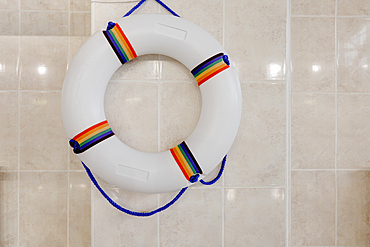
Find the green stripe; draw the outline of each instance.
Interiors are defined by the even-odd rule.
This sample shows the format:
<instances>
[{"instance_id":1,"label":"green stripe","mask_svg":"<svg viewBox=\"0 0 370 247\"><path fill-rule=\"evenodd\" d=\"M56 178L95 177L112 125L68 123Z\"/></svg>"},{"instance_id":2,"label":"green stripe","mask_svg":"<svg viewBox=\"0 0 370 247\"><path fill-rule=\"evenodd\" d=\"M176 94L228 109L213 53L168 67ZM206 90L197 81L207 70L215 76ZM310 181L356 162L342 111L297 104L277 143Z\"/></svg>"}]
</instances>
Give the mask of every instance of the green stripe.
<instances>
[{"instance_id":1,"label":"green stripe","mask_svg":"<svg viewBox=\"0 0 370 247\"><path fill-rule=\"evenodd\" d=\"M194 77L196 77L206 70L218 63L224 60L221 58L218 60L217 60L211 64L201 70L194 75Z\"/></svg>"},{"instance_id":2,"label":"green stripe","mask_svg":"<svg viewBox=\"0 0 370 247\"><path fill-rule=\"evenodd\" d=\"M179 149L184 157L186 159L189 166L192 170L194 175L196 172L193 166L192 165L191 161L189 160L186 154L180 145L179 146L178 145Z\"/></svg>"},{"instance_id":3,"label":"green stripe","mask_svg":"<svg viewBox=\"0 0 370 247\"><path fill-rule=\"evenodd\" d=\"M97 134L86 140L80 144L81 147L90 141L98 137L99 136L104 134L112 130L110 129L112 128L110 128L106 130Z\"/></svg>"},{"instance_id":4,"label":"green stripe","mask_svg":"<svg viewBox=\"0 0 370 247\"><path fill-rule=\"evenodd\" d=\"M130 60L127 56L127 55L122 47L119 42L117 38L111 30L109 30L110 33L115 41L117 45L120 49L122 53L128 62Z\"/></svg>"}]
</instances>

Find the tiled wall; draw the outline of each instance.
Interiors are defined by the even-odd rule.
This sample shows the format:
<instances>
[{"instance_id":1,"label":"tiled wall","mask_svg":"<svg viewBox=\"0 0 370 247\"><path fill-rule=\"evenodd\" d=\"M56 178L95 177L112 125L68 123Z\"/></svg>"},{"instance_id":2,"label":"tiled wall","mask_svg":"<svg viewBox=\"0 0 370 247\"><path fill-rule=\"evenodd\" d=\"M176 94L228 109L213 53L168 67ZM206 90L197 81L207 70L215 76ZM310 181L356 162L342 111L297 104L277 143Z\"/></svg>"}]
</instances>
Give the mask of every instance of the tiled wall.
<instances>
[{"instance_id":1,"label":"tiled wall","mask_svg":"<svg viewBox=\"0 0 370 247\"><path fill-rule=\"evenodd\" d=\"M90 31L90 3L84 0L54 1L0 0L0 167L0 246L208 246L370 246L370 143L368 123L370 116L370 40L370 1L364 0L172 0L165 1L176 13L209 31L227 50L238 71L243 95L243 110L239 133L229 154L224 177L213 186L206 187L196 184L172 207L160 214L144 219L127 216L112 208L95 189L90 190L90 184L77 159L69 150L61 121L60 106L61 85L69 62ZM188 136L194 128L200 113L201 95L189 71L173 59L157 55L148 55L134 60L119 69L112 78L107 88L105 106L107 117L118 137L127 144L143 151L154 152L166 150L174 146ZM131 209L150 210L168 202L176 193L148 195L124 191L100 181L109 194L119 203ZM101 0L91 2L93 31L105 28L107 21L118 19L134 5L134 1ZM168 13L153 0L149 0L136 13L152 12Z\"/></svg>"}]
</instances>

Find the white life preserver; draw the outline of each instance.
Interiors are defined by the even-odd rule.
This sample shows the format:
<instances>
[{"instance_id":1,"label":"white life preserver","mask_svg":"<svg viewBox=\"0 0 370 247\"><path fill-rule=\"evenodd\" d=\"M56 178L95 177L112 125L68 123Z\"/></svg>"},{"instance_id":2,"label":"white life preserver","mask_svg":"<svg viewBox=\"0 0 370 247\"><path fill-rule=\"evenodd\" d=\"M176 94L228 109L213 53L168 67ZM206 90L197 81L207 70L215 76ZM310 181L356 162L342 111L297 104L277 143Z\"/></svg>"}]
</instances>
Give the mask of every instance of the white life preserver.
<instances>
[{"instance_id":1,"label":"white life preserver","mask_svg":"<svg viewBox=\"0 0 370 247\"><path fill-rule=\"evenodd\" d=\"M238 131L241 115L241 89L235 68L228 61L223 48L210 34L198 26L184 19L164 14L139 14L119 19L116 24L111 22L107 30L98 31L85 42L73 59L66 75L62 91L62 114L64 126L71 145L78 156L96 175L107 182L129 191L148 193L157 193L175 191L192 184L191 180L197 173L202 178L211 172L220 162L231 147ZM114 72L124 63L138 56L147 54L160 54L174 58L186 66L193 74L200 87L202 102L201 114L197 125L191 135L182 143L170 150L158 153L149 153L136 150L124 144L114 135L107 122L104 110L104 96L107 85Z\"/></svg>"}]
</instances>

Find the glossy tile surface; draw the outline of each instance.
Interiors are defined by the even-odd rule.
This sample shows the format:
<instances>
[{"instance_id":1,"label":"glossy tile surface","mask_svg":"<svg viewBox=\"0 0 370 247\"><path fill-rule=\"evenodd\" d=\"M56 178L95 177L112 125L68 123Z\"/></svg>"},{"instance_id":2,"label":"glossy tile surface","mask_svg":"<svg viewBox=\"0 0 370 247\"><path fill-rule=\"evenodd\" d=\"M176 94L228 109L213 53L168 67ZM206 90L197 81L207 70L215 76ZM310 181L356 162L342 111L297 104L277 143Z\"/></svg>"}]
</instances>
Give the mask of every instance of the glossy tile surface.
<instances>
[{"instance_id":1,"label":"glossy tile surface","mask_svg":"<svg viewBox=\"0 0 370 247\"><path fill-rule=\"evenodd\" d=\"M91 228L89 227L91 224L91 184L90 180L85 172L70 172L69 177L69 247L87 247L91 246Z\"/></svg>"},{"instance_id":2,"label":"glossy tile surface","mask_svg":"<svg viewBox=\"0 0 370 247\"><path fill-rule=\"evenodd\" d=\"M335 167L335 96L328 94L292 94L291 101L291 165L292 169L326 169Z\"/></svg>"},{"instance_id":3,"label":"glossy tile surface","mask_svg":"<svg viewBox=\"0 0 370 247\"><path fill-rule=\"evenodd\" d=\"M228 1L225 7L225 41L224 45L226 50L230 55L231 62L235 64L239 77L241 81L250 80L280 80L285 79L285 55L286 51L285 47L286 41L286 1L282 0L273 1L265 0L260 1L256 0L237 0L233 1Z\"/></svg>"},{"instance_id":4,"label":"glossy tile surface","mask_svg":"<svg viewBox=\"0 0 370 247\"><path fill-rule=\"evenodd\" d=\"M358 93L366 92L370 92L370 83L368 79L370 75L370 63L369 59L370 53L370 39L367 34L370 30L370 20L367 18L338 18L337 24L338 28L338 92L360 92Z\"/></svg>"},{"instance_id":5,"label":"glossy tile surface","mask_svg":"<svg viewBox=\"0 0 370 247\"><path fill-rule=\"evenodd\" d=\"M285 83L272 84L266 83L250 83L242 85L243 102L242 109L242 118L238 134L231 149L228 154L227 168L225 171L225 186L258 186L285 185L285 158L284 154L286 145L285 138L286 132L285 128L286 121L285 116L286 112L285 103Z\"/></svg>"},{"instance_id":6,"label":"glossy tile surface","mask_svg":"<svg viewBox=\"0 0 370 247\"><path fill-rule=\"evenodd\" d=\"M291 11L292 15L334 15L335 13L336 0L291 0Z\"/></svg>"},{"instance_id":7,"label":"glossy tile surface","mask_svg":"<svg viewBox=\"0 0 370 247\"><path fill-rule=\"evenodd\" d=\"M20 232L20 242L19 246L67 246L67 207L68 185L67 172L20 172L19 194L20 224L19 230Z\"/></svg>"},{"instance_id":8,"label":"glossy tile surface","mask_svg":"<svg viewBox=\"0 0 370 247\"><path fill-rule=\"evenodd\" d=\"M66 0L35 0L37 1L31 0L20 0L20 6L21 10L48 10L53 11L51 10L58 11L67 11L68 9L68 1Z\"/></svg>"},{"instance_id":9,"label":"glossy tile surface","mask_svg":"<svg viewBox=\"0 0 370 247\"><path fill-rule=\"evenodd\" d=\"M70 0L70 10L73 11L91 11L91 0Z\"/></svg>"},{"instance_id":10,"label":"glossy tile surface","mask_svg":"<svg viewBox=\"0 0 370 247\"><path fill-rule=\"evenodd\" d=\"M58 36L22 36L20 43L21 47L20 52L20 85L21 89L30 90L61 90L65 75L67 70L68 52L68 37Z\"/></svg>"},{"instance_id":11,"label":"glossy tile surface","mask_svg":"<svg viewBox=\"0 0 370 247\"><path fill-rule=\"evenodd\" d=\"M0 226L0 245L5 247L13 247L18 246L18 208L14 206L18 203L18 176L16 172L0 172Z\"/></svg>"},{"instance_id":12,"label":"glossy tile surface","mask_svg":"<svg viewBox=\"0 0 370 247\"><path fill-rule=\"evenodd\" d=\"M370 131L368 127L368 122L370 115L369 104L370 106L370 95L355 95L338 95L338 155L337 162L338 168L370 168L370 158L369 149L370 141L368 137L370 135Z\"/></svg>"},{"instance_id":13,"label":"glossy tile surface","mask_svg":"<svg viewBox=\"0 0 370 247\"><path fill-rule=\"evenodd\" d=\"M291 57L292 67L291 90L295 92L335 92L335 18L321 18L317 17L313 18L302 17L296 18L292 18L291 30L292 34L291 41Z\"/></svg>"},{"instance_id":14,"label":"glossy tile surface","mask_svg":"<svg viewBox=\"0 0 370 247\"><path fill-rule=\"evenodd\" d=\"M258 246L269 247L267 246L281 247L285 246L285 219L284 215L285 209L285 193L284 189L225 189L225 246Z\"/></svg>"},{"instance_id":15,"label":"glossy tile surface","mask_svg":"<svg viewBox=\"0 0 370 247\"><path fill-rule=\"evenodd\" d=\"M20 112L20 169L25 170L67 170L67 149L68 141L63 127L60 107L61 103L61 93L21 93Z\"/></svg>"},{"instance_id":16,"label":"glossy tile surface","mask_svg":"<svg viewBox=\"0 0 370 247\"><path fill-rule=\"evenodd\" d=\"M222 189L198 189L196 190L188 190L182 197L180 203L177 203L162 213L161 213L159 221L159 227L160 245L165 247L170 246L222 246L222 241L221 237L222 233ZM160 205L163 205L170 201L177 193L166 193L160 195Z\"/></svg>"},{"instance_id":17,"label":"glossy tile surface","mask_svg":"<svg viewBox=\"0 0 370 247\"><path fill-rule=\"evenodd\" d=\"M90 36L91 30L91 14L89 13L71 13L70 16L70 35L73 36Z\"/></svg>"},{"instance_id":18,"label":"glossy tile surface","mask_svg":"<svg viewBox=\"0 0 370 247\"><path fill-rule=\"evenodd\" d=\"M353 246L366 246L370 245L370 225L369 218L370 210L369 206L370 202L370 171L339 171L338 174L338 245Z\"/></svg>"},{"instance_id":19,"label":"glossy tile surface","mask_svg":"<svg viewBox=\"0 0 370 247\"><path fill-rule=\"evenodd\" d=\"M0 170L18 170L18 130L17 126L18 122L18 93L15 92L11 93L4 92L0 92L0 149Z\"/></svg>"},{"instance_id":20,"label":"glossy tile surface","mask_svg":"<svg viewBox=\"0 0 370 247\"><path fill-rule=\"evenodd\" d=\"M110 82L108 85L105 96L105 104L104 104L106 116L113 131L119 139L127 145L138 150L148 152L158 152L158 82Z\"/></svg>"},{"instance_id":21,"label":"glossy tile surface","mask_svg":"<svg viewBox=\"0 0 370 247\"><path fill-rule=\"evenodd\" d=\"M19 48L18 44L19 42L19 37L15 36L0 36L0 90L18 90L18 70Z\"/></svg>"},{"instance_id":22,"label":"glossy tile surface","mask_svg":"<svg viewBox=\"0 0 370 247\"><path fill-rule=\"evenodd\" d=\"M330 245L335 245L335 171L292 171L291 178L291 246L307 246Z\"/></svg>"},{"instance_id":23,"label":"glossy tile surface","mask_svg":"<svg viewBox=\"0 0 370 247\"><path fill-rule=\"evenodd\" d=\"M67 12L61 12L51 11L39 12L21 11L20 35L25 36L27 35L32 36L67 36L69 27L68 26L68 20L69 16Z\"/></svg>"}]
</instances>

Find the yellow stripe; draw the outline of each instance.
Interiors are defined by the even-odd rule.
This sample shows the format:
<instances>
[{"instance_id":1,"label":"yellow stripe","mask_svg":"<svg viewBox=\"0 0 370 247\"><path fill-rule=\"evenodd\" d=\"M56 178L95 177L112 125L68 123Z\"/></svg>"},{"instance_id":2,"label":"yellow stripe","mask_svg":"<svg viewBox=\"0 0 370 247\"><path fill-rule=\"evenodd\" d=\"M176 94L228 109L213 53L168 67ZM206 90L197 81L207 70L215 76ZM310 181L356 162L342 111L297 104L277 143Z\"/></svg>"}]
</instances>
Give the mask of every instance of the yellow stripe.
<instances>
[{"instance_id":1,"label":"yellow stripe","mask_svg":"<svg viewBox=\"0 0 370 247\"><path fill-rule=\"evenodd\" d=\"M135 57L131 49L130 48L130 47L127 43L125 39L119 31L117 26L117 28L115 27L117 29L115 29L122 41L125 45L125 46L127 49L129 53L129 54L131 57L130 59L136 58ZM123 31L121 28L122 32L123 32Z\"/></svg>"},{"instance_id":2,"label":"yellow stripe","mask_svg":"<svg viewBox=\"0 0 370 247\"><path fill-rule=\"evenodd\" d=\"M177 156L177 157L180 161L181 162L184 169L187 173L190 178L192 174L193 174L191 169L190 168L188 164L184 158L181 152L177 146L173 148Z\"/></svg>"},{"instance_id":3,"label":"yellow stripe","mask_svg":"<svg viewBox=\"0 0 370 247\"><path fill-rule=\"evenodd\" d=\"M197 77L196 78L197 81L201 81L204 78L211 74L215 71L219 69L220 68L224 67L226 65L223 63L221 63L216 66L214 66L207 70L207 71L205 74L204 72Z\"/></svg>"},{"instance_id":4,"label":"yellow stripe","mask_svg":"<svg viewBox=\"0 0 370 247\"><path fill-rule=\"evenodd\" d=\"M115 35L122 48L123 48L129 60L133 59L133 57L131 53L130 53L128 48L122 36L116 28L111 29L112 31Z\"/></svg>"},{"instance_id":5,"label":"yellow stripe","mask_svg":"<svg viewBox=\"0 0 370 247\"><path fill-rule=\"evenodd\" d=\"M101 125L80 136L76 139L74 140L78 142L80 141L78 140L80 140L88 135L90 135L90 133L95 132L95 131L100 129L106 126L110 126L109 125L108 123L105 123Z\"/></svg>"},{"instance_id":6,"label":"yellow stripe","mask_svg":"<svg viewBox=\"0 0 370 247\"><path fill-rule=\"evenodd\" d=\"M86 140L97 134L106 130L110 128L110 127L107 123L106 125L104 124L102 128L95 129L92 131L91 131L85 135L81 138L80 138L77 140L76 141L81 144L82 143Z\"/></svg>"}]
</instances>

